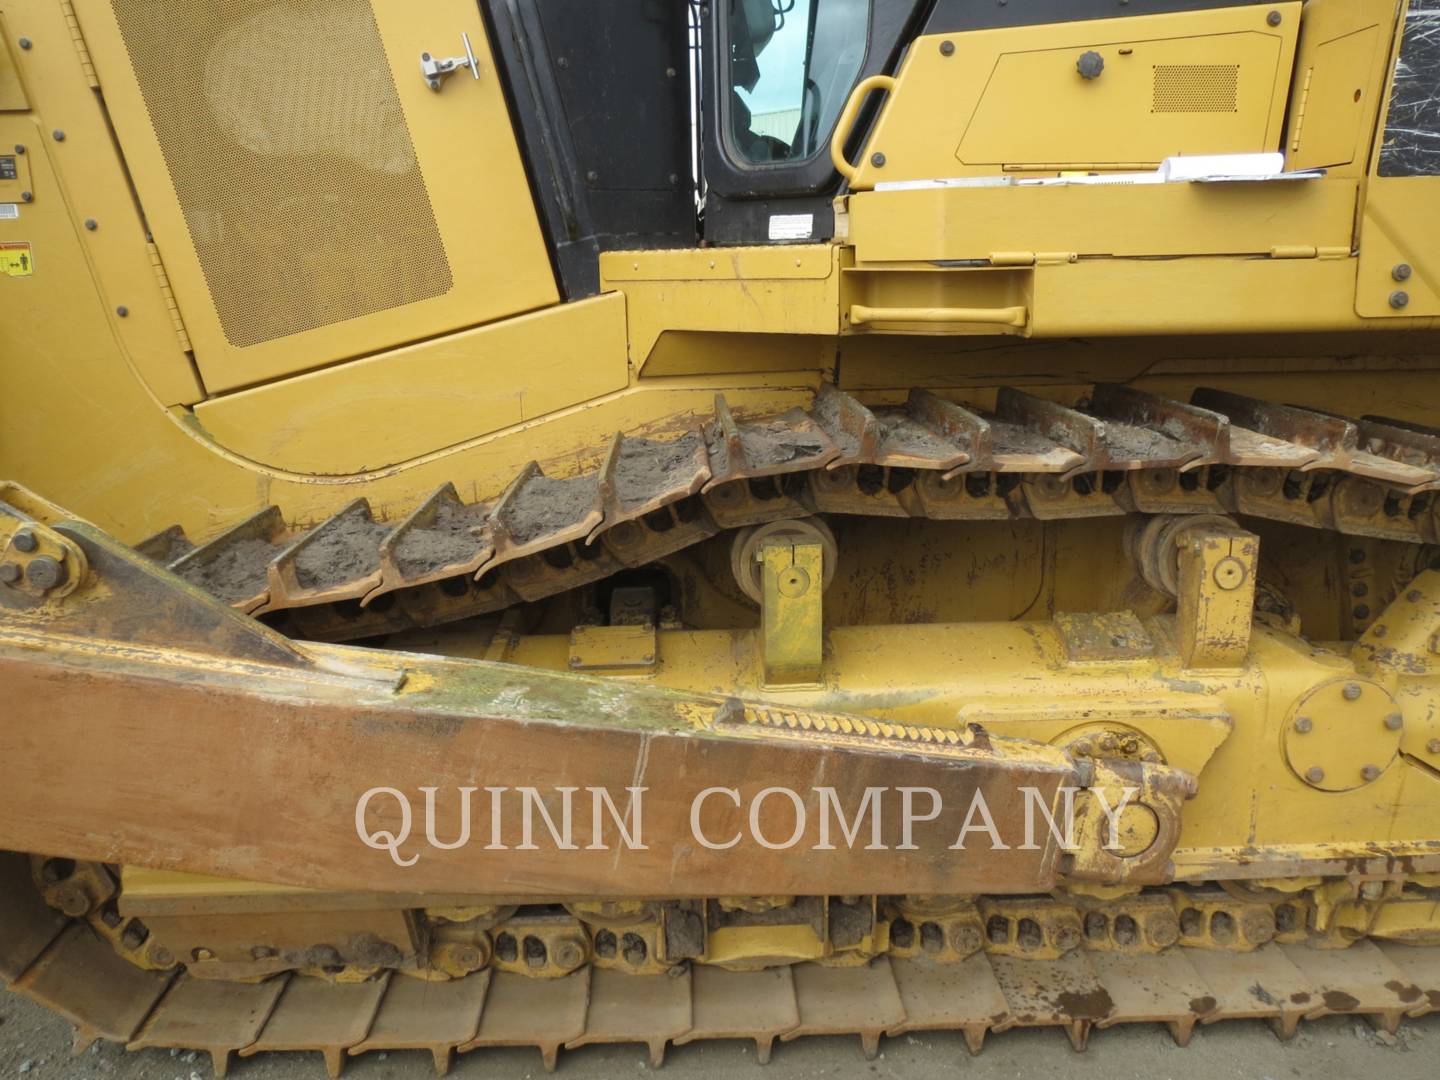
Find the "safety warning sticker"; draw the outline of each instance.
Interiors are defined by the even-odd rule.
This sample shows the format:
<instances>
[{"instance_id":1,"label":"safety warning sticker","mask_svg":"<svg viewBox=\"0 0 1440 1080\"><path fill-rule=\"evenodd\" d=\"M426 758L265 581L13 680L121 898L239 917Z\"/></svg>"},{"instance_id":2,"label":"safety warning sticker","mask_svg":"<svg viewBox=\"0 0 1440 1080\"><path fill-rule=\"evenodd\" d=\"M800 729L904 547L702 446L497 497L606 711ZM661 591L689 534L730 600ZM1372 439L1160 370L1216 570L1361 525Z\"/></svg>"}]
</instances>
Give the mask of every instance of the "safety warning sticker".
<instances>
[{"instance_id":1,"label":"safety warning sticker","mask_svg":"<svg viewBox=\"0 0 1440 1080\"><path fill-rule=\"evenodd\" d=\"M31 244L27 242L0 242L0 272L9 277L31 276L34 266Z\"/></svg>"}]
</instances>

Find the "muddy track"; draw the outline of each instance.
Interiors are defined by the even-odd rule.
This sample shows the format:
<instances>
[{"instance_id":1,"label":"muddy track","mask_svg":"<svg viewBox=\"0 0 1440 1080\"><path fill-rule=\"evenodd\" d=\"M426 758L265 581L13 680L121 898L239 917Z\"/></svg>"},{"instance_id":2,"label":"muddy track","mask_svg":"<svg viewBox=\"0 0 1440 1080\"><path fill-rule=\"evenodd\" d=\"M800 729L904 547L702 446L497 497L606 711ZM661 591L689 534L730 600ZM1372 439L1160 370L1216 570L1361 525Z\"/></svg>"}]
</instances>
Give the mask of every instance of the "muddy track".
<instances>
[{"instance_id":1,"label":"muddy track","mask_svg":"<svg viewBox=\"0 0 1440 1080\"><path fill-rule=\"evenodd\" d=\"M1186 404L1107 384L1096 386L1082 411L1002 387L993 413L957 405L921 389L911 392L905 405L870 408L826 384L807 411L738 419L719 395L711 420L669 442L616 434L595 472L551 478L532 462L493 500L465 504L449 483L397 521L377 521L363 498L309 529L290 531L274 506L196 547L174 528L141 543L140 550L228 603L295 634L322 640L347 640L502 610L518 602L539 600L656 560L726 529L818 513L961 519L1057 519L1133 513L1238 513L1365 537L1420 543L1440 543L1440 431L1380 418L1348 419L1202 388Z\"/></svg>"}]
</instances>

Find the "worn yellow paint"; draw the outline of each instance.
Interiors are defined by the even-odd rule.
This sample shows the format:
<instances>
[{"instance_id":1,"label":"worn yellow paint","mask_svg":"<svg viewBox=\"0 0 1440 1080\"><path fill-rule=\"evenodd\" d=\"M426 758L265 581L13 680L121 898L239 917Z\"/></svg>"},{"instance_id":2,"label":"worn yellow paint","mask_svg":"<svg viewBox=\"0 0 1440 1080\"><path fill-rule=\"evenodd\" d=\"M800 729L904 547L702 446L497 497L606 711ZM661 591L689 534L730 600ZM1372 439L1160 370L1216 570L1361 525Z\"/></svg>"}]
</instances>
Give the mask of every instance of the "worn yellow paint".
<instances>
[{"instance_id":1,"label":"worn yellow paint","mask_svg":"<svg viewBox=\"0 0 1440 1080\"><path fill-rule=\"evenodd\" d=\"M374 3L374 14L451 270L453 286L443 295L241 348L230 345L222 329L110 3L84 0L76 6L116 133L194 345L195 359L210 392L232 389L433 335L556 303L558 293L511 124L506 99L478 9L463 0L443 0L418 6L390 0ZM459 49L461 32L468 33L481 68L478 82L462 72L442 92L432 92L418 73L421 51ZM283 229L284 207L275 207L276 229ZM97 151L76 146L68 152L86 156ZM319 264L311 271L320 275L334 270Z\"/></svg>"},{"instance_id":2,"label":"worn yellow paint","mask_svg":"<svg viewBox=\"0 0 1440 1080\"><path fill-rule=\"evenodd\" d=\"M1177 572L1179 652L1187 667L1234 667L1243 663L1248 652L1255 597L1259 543L1256 537L1239 529L1199 526L1179 531L1175 539L1179 547ZM1170 557L1170 552L1162 552L1160 557Z\"/></svg>"},{"instance_id":3,"label":"worn yellow paint","mask_svg":"<svg viewBox=\"0 0 1440 1080\"><path fill-rule=\"evenodd\" d=\"M862 191L883 182L994 174L1007 170L1054 173L1066 169L1155 167L1164 157L1180 154L1251 152L1278 149L1302 5L1293 2L1266 7L1247 7L1074 22L920 37L912 44L864 152L852 188ZM1156 65L1240 65L1234 109L1201 112L1153 110L1152 79ZM1100 52L1106 67L1098 79L1082 79L1075 64L1088 49ZM1270 9L1282 13L1278 27L1267 24ZM947 39L955 46L949 56L939 47Z\"/></svg>"},{"instance_id":4,"label":"worn yellow paint","mask_svg":"<svg viewBox=\"0 0 1440 1080\"><path fill-rule=\"evenodd\" d=\"M764 543L758 553L761 559L761 630L765 686L810 686L818 681L823 643L822 637L823 547L819 542L791 543L779 538Z\"/></svg>"},{"instance_id":5,"label":"worn yellow paint","mask_svg":"<svg viewBox=\"0 0 1440 1080\"><path fill-rule=\"evenodd\" d=\"M623 389L628 381L624 296L614 293L506 320L206 401L193 410L199 425L221 445L234 452L276 468L305 473L341 475L391 466ZM397 406L424 423L395 423ZM336 438L338 432L365 433L365 438Z\"/></svg>"}]
</instances>

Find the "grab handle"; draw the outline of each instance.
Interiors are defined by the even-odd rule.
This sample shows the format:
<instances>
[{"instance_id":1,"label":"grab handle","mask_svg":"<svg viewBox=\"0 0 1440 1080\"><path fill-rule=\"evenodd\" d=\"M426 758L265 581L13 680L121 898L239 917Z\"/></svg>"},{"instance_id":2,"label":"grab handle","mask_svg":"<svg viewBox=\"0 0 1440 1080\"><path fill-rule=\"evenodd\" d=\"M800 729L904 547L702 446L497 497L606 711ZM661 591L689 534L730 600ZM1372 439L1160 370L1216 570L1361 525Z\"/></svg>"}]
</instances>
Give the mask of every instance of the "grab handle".
<instances>
[{"instance_id":1,"label":"grab handle","mask_svg":"<svg viewBox=\"0 0 1440 1080\"><path fill-rule=\"evenodd\" d=\"M847 100L843 111L832 134L830 142L830 156L835 169L853 185L859 170L844 157L844 149L861 107L869 93L874 90L893 91L896 81L891 75L876 74L868 77L856 85Z\"/></svg>"}]
</instances>

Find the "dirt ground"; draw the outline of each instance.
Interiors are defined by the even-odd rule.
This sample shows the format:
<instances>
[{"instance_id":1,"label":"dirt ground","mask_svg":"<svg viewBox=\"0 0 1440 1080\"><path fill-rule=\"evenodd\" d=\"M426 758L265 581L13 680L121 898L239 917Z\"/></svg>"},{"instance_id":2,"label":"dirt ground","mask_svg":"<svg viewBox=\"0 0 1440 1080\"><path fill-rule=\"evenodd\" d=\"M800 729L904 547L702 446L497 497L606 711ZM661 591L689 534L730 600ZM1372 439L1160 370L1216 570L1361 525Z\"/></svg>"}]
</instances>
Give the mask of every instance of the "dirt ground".
<instances>
[{"instance_id":1,"label":"dirt ground","mask_svg":"<svg viewBox=\"0 0 1440 1080\"><path fill-rule=\"evenodd\" d=\"M1354 1019L1334 1017L1306 1024L1290 1043L1282 1043L1260 1022L1232 1022L1198 1030L1189 1047L1181 1050L1159 1025L1136 1025L1095 1032L1088 1052L1076 1055L1058 1030L1017 1031L991 1037L980 1057L970 1058L959 1036L943 1032L886 1039L879 1059L869 1063L860 1055L858 1038L818 1038L777 1045L770 1065L758 1068L752 1044L719 1042L671 1048L663 1071L664 1080L803 1080L813 1077L877 1080L927 1080L948 1075L985 1080L1047 1076L1053 1080L1094 1077L1109 1080L1288 1080L1297 1076L1310 1080L1433 1080L1440 1075L1440 1013L1406 1023L1397 1037L1383 1035ZM212 1075L206 1056L155 1050L130 1053L109 1043L72 1057L68 1024L15 995L0 992L0 1079L53 1080L204 1080ZM643 1076L653 1071L640 1047L619 1046L562 1051L558 1075L576 1080ZM524 1080L546 1076L534 1050L477 1052L458 1059L451 1076ZM238 1080L325 1080L320 1055L266 1055L234 1062L230 1075ZM355 1080L419 1080L434 1075L428 1053L367 1054L349 1066L344 1075Z\"/></svg>"}]
</instances>

